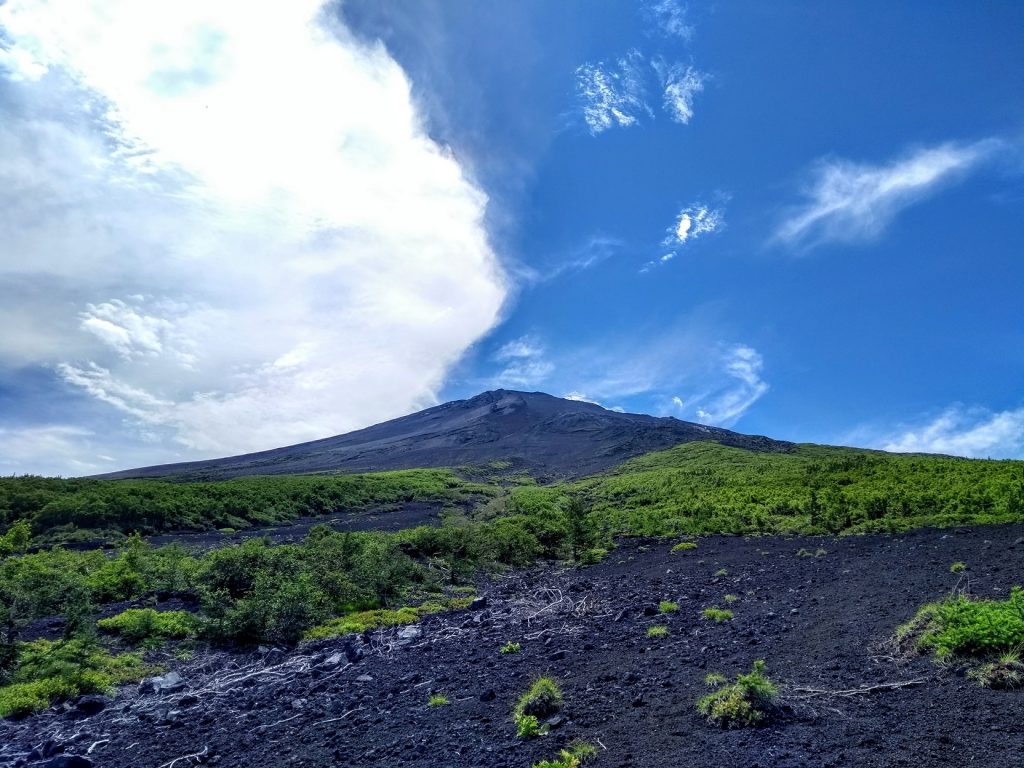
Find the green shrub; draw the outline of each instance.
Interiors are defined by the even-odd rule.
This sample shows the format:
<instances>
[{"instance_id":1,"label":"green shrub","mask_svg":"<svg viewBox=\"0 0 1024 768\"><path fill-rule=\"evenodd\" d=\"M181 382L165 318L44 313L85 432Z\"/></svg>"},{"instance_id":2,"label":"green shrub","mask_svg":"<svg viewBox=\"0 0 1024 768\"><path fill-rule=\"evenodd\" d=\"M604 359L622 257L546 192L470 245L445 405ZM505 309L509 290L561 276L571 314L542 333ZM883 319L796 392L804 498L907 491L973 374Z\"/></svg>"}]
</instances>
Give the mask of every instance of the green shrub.
<instances>
[{"instance_id":1,"label":"green shrub","mask_svg":"<svg viewBox=\"0 0 1024 768\"><path fill-rule=\"evenodd\" d=\"M949 569L950 573L959 573L963 572L967 570L967 564L960 561L952 563Z\"/></svg>"},{"instance_id":2,"label":"green shrub","mask_svg":"<svg viewBox=\"0 0 1024 768\"><path fill-rule=\"evenodd\" d=\"M528 691L520 697L513 712L517 717L525 715L540 718L547 718L559 711L563 703L563 694L560 687L556 681L549 677L541 677L534 681Z\"/></svg>"},{"instance_id":3,"label":"green shrub","mask_svg":"<svg viewBox=\"0 0 1024 768\"><path fill-rule=\"evenodd\" d=\"M676 553L694 550L698 546L696 542L688 541L684 541L676 544L671 548L671 553Z\"/></svg>"},{"instance_id":4,"label":"green shrub","mask_svg":"<svg viewBox=\"0 0 1024 768\"><path fill-rule=\"evenodd\" d=\"M758 725L764 722L774 710L778 694L778 689L767 676L765 662L759 660L754 662L752 670L748 673L738 675L734 684L724 686L700 699L697 704L697 710L711 722L725 728L735 728Z\"/></svg>"},{"instance_id":5,"label":"green shrub","mask_svg":"<svg viewBox=\"0 0 1024 768\"><path fill-rule=\"evenodd\" d=\"M731 610L714 607L710 607L703 610L701 614L703 618L719 624L732 619L734 614Z\"/></svg>"},{"instance_id":6,"label":"green shrub","mask_svg":"<svg viewBox=\"0 0 1024 768\"><path fill-rule=\"evenodd\" d=\"M517 730L517 737L521 739L530 739L536 737L542 733L538 718L533 715L515 714L514 719Z\"/></svg>"},{"instance_id":7,"label":"green shrub","mask_svg":"<svg viewBox=\"0 0 1024 768\"><path fill-rule=\"evenodd\" d=\"M351 634L360 634L364 632L415 623L425 616L452 610L461 610L467 608L474 598L470 597L447 598L440 602L427 602L415 607L408 606L395 609L376 609L351 613L310 629L303 636L304 641L333 638Z\"/></svg>"},{"instance_id":8,"label":"green shrub","mask_svg":"<svg viewBox=\"0 0 1024 768\"><path fill-rule=\"evenodd\" d=\"M554 760L545 760L534 764L531 768L579 768L584 763L597 756L597 748L586 742L575 742L566 749L561 750L558 757Z\"/></svg>"},{"instance_id":9,"label":"green shrub","mask_svg":"<svg viewBox=\"0 0 1024 768\"><path fill-rule=\"evenodd\" d=\"M723 601L727 604L733 604L739 601L740 598L736 595L732 594L727 594L723 596Z\"/></svg>"},{"instance_id":10,"label":"green shrub","mask_svg":"<svg viewBox=\"0 0 1024 768\"><path fill-rule=\"evenodd\" d=\"M0 688L0 717L25 715L43 708L56 701L88 693L106 693L115 685L140 679L154 670L142 662L141 656L135 653L112 656L91 641L83 639L56 642L40 639L18 645L17 667L9 685Z\"/></svg>"},{"instance_id":11,"label":"green shrub","mask_svg":"<svg viewBox=\"0 0 1024 768\"><path fill-rule=\"evenodd\" d=\"M439 693L431 694L428 700L428 706L435 708L447 705L450 703L448 697L443 693Z\"/></svg>"},{"instance_id":12,"label":"green shrub","mask_svg":"<svg viewBox=\"0 0 1024 768\"><path fill-rule=\"evenodd\" d=\"M647 637L652 638L664 637L668 635L668 627L663 625L655 625L648 627L646 633Z\"/></svg>"},{"instance_id":13,"label":"green shrub","mask_svg":"<svg viewBox=\"0 0 1024 768\"><path fill-rule=\"evenodd\" d=\"M723 675L719 673L708 673L704 679L704 684L710 687L715 687L727 682L727 678Z\"/></svg>"},{"instance_id":14,"label":"green shrub","mask_svg":"<svg viewBox=\"0 0 1024 768\"><path fill-rule=\"evenodd\" d=\"M659 604L659 611L662 613L668 613L677 612L679 608L678 603L663 600Z\"/></svg>"},{"instance_id":15,"label":"green shrub","mask_svg":"<svg viewBox=\"0 0 1024 768\"><path fill-rule=\"evenodd\" d=\"M193 615L185 611L172 611L162 612L147 608L145 609L129 609L112 617L98 620L97 625L101 630L122 636L130 642L138 644L145 641L192 638L196 637L199 627L199 620Z\"/></svg>"},{"instance_id":16,"label":"green shrub","mask_svg":"<svg viewBox=\"0 0 1024 768\"><path fill-rule=\"evenodd\" d=\"M962 595L923 606L911 621L897 629L896 638L904 646L909 645L920 652L932 652L938 660L954 656L982 656L1012 652L1024 645L1024 589L1015 586L1006 600L988 599L975 599Z\"/></svg>"},{"instance_id":17,"label":"green shrub","mask_svg":"<svg viewBox=\"0 0 1024 768\"><path fill-rule=\"evenodd\" d=\"M508 642L500 648L500 653L505 654L515 654L521 652L521 644L517 642L512 642Z\"/></svg>"},{"instance_id":18,"label":"green shrub","mask_svg":"<svg viewBox=\"0 0 1024 768\"><path fill-rule=\"evenodd\" d=\"M609 553L608 549L598 547L583 550L580 554L579 558L579 562L584 565L592 565L598 563L606 557Z\"/></svg>"}]
</instances>

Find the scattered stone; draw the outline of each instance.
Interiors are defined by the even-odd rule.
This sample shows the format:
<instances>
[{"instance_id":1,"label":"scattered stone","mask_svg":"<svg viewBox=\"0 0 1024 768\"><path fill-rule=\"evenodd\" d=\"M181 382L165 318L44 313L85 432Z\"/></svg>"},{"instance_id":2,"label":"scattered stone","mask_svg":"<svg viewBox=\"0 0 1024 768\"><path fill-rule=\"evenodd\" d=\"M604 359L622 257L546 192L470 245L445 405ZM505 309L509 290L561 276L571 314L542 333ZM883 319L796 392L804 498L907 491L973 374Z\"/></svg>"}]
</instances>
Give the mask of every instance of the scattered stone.
<instances>
[{"instance_id":1,"label":"scattered stone","mask_svg":"<svg viewBox=\"0 0 1024 768\"><path fill-rule=\"evenodd\" d=\"M374 678L366 673L355 678L356 682L364 683L368 683L373 682Z\"/></svg>"},{"instance_id":2,"label":"scattered stone","mask_svg":"<svg viewBox=\"0 0 1024 768\"><path fill-rule=\"evenodd\" d=\"M186 685L180 674L174 670L163 675L148 678L139 684L139 692L144 694L148 693L165 694L178 692L185 689Z\"/></svg>"},{"instance_id":3,"label":"scattered stone","mask_svg":"<svg viewBox=\"0 0 1024 768\"><path fill-rule=\"evenodd\" d=\"M560 728L568 722L568 718L561 714L556 714L545 721L545 725L554 730Z\"/></svg>"},{"instance_id":4,"label":"scattered stone","mask_svg":"<svg viewBox=\"0 0 1024 768\"><path fill-rule=\"evenodd\" d=\"M559 650L552 653L548 655L548 660L553 661L563 660L566 656L566 650Z\"/></svg>"},{"instance_id":5,"label":"scattered stone","mask_svg":"<svg viewBox=\"0 0 1024 768\"><path fill-rule=\"evenodd\" d=\"M93 762L89 759L80 755L74 755L62 754L54 757L45 764L45 768L92 768Z\"/></svg>"},{"instance_id":6,"label":"scattered stone","mask_svg":"<svg viewBox=\"0 0 1024 768\"><path fill-rule=\"evenodd\" d=\"M487 607L488 602L486 597L477 597L469 604L469 609L474 611L481 610Z\"/></svg>"},{"instance_id":7,"label":"scattered stone","mask_svg":"<svg viewBox=\"0 0 1024 768\"><path fill-rule=\"evenodd\" d=\"M73 715L77 717L84 718L92 717L105 709L110 701L106 696L98 695L86 695L79 698L74 706Z\"/></svg>"},{"instance_id":8,"label":"scattered stone","mask_svg":"<svg viewBox=\"0 0 1024 768\"><path fill-rule=\"evenodd\" d=\"M273 648L265 656L264 660L268 666L273 666L279 664L284 660L285 654L281 649Z\"/></svg>"},{"instance_id":9,"label":"scattered stone","mask_svg":"<svg viewBox=\"0 0 1024 768\"><path fill-rule=\"evenodd\" d=\"M181 708L188 708L194 706L199 703L199 698L192 694L185 694L177 701L177 706Z\"/></svg>"},{"instance_id":10,"label":"scattered stone","mask_svg":"<svg viewBox=\"0 0 1024 768\"><path fill-rule=\"evenodd\" d=\"M484 702L488 702L493 701L496 697L496 693L494 689L488 689L479 696L480 701Z\"/></svg>"},{"instance_id":11,"label":"scattered stone","mask_svg":"<svg viewBox=\"0 0 1024 768\"><path fill-rule=\"evenodd\" d=\"M422 634L422 630L419 626L413 625L408 625L400 628L397 634L398 642L405 644L419 638Z\"/></svg>"},{"instance_id":12,"label":"scattered stone","mask_svg":"<svg viewBox=\"0 0 1024 768\"><path fill-rule=\"evenodd\" d=\"M325 667L332 668L339 666L343 663L344 659L343 655L340 653L335 653L328 657L321 665Z\"/></svg>"}]
</instances>

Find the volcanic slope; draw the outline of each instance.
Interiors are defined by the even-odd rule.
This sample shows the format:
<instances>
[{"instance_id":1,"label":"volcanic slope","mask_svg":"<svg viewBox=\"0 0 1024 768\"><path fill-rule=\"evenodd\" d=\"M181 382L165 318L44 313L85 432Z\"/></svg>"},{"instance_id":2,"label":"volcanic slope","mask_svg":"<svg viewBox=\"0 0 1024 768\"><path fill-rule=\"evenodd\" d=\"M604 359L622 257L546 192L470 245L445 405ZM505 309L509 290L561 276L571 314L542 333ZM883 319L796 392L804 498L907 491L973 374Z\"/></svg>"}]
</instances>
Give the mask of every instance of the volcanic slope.
<instances>
[{"instance_id":1,"label":"volcanic slope","mask_svg":"<svg viewBox=\"0 0 1024 768\"><path fill-rule=\"evenodd\" d=\"M599 472L633 457L692 441L710 441L755 451L789 451L792 444L665 417L614 412L592 403L557 398L548 394L495 390L464 400L454 401L351 433L267 451L219 459L147 467L106 474L104 478L170 478L186 480L207 480L259 475L328 472L361 472L432 467L478 466L500 461L512 470L525 470L538 477L571 478Z\"/></svg>"}]
</instances>

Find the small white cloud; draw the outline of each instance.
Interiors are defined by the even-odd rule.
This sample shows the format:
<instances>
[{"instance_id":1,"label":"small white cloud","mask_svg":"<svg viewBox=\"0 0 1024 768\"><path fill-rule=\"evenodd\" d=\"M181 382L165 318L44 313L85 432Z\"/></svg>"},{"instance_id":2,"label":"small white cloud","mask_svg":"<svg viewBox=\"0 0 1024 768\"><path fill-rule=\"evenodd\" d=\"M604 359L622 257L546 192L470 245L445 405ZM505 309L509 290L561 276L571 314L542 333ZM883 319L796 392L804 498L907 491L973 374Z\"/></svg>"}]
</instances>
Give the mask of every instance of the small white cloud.
<instances>
[{"instance_id":1,"label":"small white cloud","mask_svg":"<svg viewBox=\"0 0 1024 768\"><path fill-rule=\"evenodd\" d=\"M653 113L646 101L646 86L644 81L643 58L639 51L634 50L613 63L601 62L596 64L588 63L582 65L576 69L577 91L582 103L583 117L592 135L617 127L629 127L637 124L643 114L653 118Z\"/></svg>"},{"instance_id":2,"label":"small white cloud","mask_svg":"<svg viewBox=\"0 0 1024 768\"><path fill-rule=\"evenodd\" d=\"M990 139L966 145L948 143L911 152L885 165L868 165L837 159L820 161L807 186L805 202L794 208L776 230L774 240L792 245L812 246L828 241L855 242L877 238L901 211L937 190L943 184L958 178L977 166L1002 146L1002 141Z\"/></svg>"},{"instance_id":3,"label":"small white cloud","mask_svg":"<svg viewBox=\"0 0 1024 768\"><path fill-rule=\"evenodd\" d=\"M720 230L724 223L724 213L722 209L713 209L702 203L694 203L680 211L674 224L669 230L669 237L665 240L665 245L673 243L683 244L702 236L706 234L710 234Z\"/></svg>"},{"instance_id":4,"label":"small white cloud","mask_svg":"<svg viewBox=\"0 0 1024 768\"><path fill-rule=\"evenodd\" d=\"M555 371L555 366L545 358L546 350L544 345L532 336L523 336L505 344L494 353L492 360L506 365L490 382L490 385L497 388L523 388L534 387L545 381Z\"/></svg>"},{"instance_id":5,"label":"small white cloud","mask_svg":"<svg viewBox=\"0 0 1024 768\"><path fill-rule=\"evenodd\" d=\"M707 75L689 66L676 64L669 66L656 66L662 81L663 93L663 106L673 121L682 124L688 124L694 115L694 100L697 94L703 91Z\"/></svg>"},{"instance_id":6,"label":"small white cloud","mask_svg":"<svg viewBox=\"0 0 1024 768\"><path fill-rule=\"evenodd\" d=\"M887 451L935 453L978 458L1024 458L1024 408L995 412L980 408L967 409L959 406L952 406L930 421L883 436L872 441L872 445Z\"/></svg>"},{"instance_id":7,"label":"small white cloud","mask_svg":"<svg viewBox=\"0 0 1024 768\"><path fill-rule=\"evenodd\" d=\"M659 30L669 36L687 40L691 40L694 29L687 21L687 10L685 5L677 0L655 0L648 3L646 8L647 12L654 20Z\"/></svg>"},{"instance_id":8,"label":"small white cloud","mask_svg":"<svg viewBox=\"0 0 1024 768\"><path fill-rule=\"evenodd\" d=\"M678 409L682 409L684 406L684 401L678 396L672 396L672 402Z\"/></svg>"},{"instance_id":9,"label":"small white cloud","mask_svg":"<svg viewBox=\"0 0 1024 768\"><path fill-rule=\"evenodd\" d=\"M673 223L667 230L667 235L661 243L664 247L676 249L697 238L719 231L724 225L724 211L720 208L713 209L702 203L695 203L681 210ZM662 266L673 259L679 254L675 249L665 253L657 259L648 262L640 269L641 273L646 273L654 267Z\"/></svg>"},{"instance_id":10,"label":"small white cloud","mask_svg":"<svg viewBox=\"0 0 1024 768\"><path fill-rule=\"evenodd\" d=\"M584 393L573 391L565 395L564 394L564 399L581 402L584 402L597 405L602 405L597 401L587 397Z\"/></svg>"},{"instance_id":11,"label":"small white cloud","mask_svg":"<svg viewBox=\"0 0 1024 768\"><path fill-rule=\"evenodd\" d=\"M754 348L741 344L728 349L722 359L724 372L735 381L733 385L713 396L708 403L697 410L697 417L700 422L720 426L731 426L759 399L768 391L769 386L761 377L763 366L763 358Z\"/></svg>"}]
</instances>

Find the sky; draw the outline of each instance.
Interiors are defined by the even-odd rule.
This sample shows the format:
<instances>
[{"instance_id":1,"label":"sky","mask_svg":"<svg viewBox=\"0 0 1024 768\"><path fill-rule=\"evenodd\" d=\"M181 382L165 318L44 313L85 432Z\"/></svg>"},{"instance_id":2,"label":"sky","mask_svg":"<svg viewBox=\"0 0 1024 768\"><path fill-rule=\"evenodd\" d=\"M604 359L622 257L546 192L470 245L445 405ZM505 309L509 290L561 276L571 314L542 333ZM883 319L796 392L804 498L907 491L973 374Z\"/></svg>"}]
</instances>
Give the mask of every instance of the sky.
<instances>
[{"instance_id":1,"label":"sky","mask_svg":"<svg viewBox=\"0 0 1024 768\"><path fill-rule=\"evenodd\" d=\"M295 0L289 3L5 0L0 15L0 474L84 475L129 467L249 452L337 434L492 388L536 391L791 440L992 458L1024 458L1024 4L1017 2L746 2L482 0Z\"/></svg>"}]
</instances>

